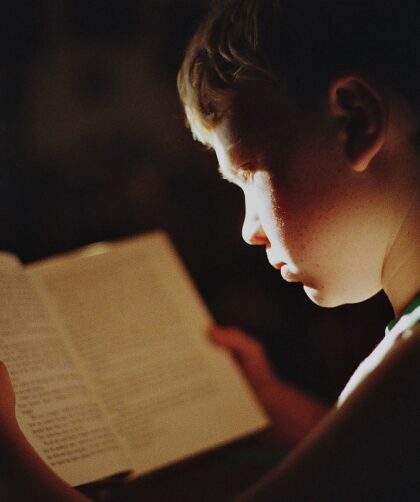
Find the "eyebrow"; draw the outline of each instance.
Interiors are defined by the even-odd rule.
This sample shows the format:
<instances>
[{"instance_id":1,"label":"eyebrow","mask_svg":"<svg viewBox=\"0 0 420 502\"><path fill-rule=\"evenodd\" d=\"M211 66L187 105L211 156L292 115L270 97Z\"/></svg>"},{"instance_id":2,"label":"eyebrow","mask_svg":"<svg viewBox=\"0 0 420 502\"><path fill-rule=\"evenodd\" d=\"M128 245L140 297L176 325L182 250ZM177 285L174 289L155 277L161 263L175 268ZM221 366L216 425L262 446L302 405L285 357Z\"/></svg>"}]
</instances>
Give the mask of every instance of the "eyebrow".
<instances>
[{"instance_id":1,"label":"eyebrow","mask_svg":"<svg viewBox=\"0 0 420 502\"><path fill-rule=\"evenodd\" d=\"M236 163L237 165L237 155L234 150L236 146L241 142L239 141L235 142L237 143L233 142L226 147L226 156L229 162L229 169L232 173L232 176L228 176L223 170L220 163L218 163L218 172L221 178L229 182L233 182L233 178L237 173Z\"/></svg>"},{"instance_id":2,"label":"eyebrow","mask_svg":"<svg viewBox=\"0 0 420 502\"><path fill-rule=\"evenodd\" d=\"M241 140L243 139L239 139L235 142L232 142L229 146L227 150L228 155L234 165L239 170L241 169L252 170L252 166L253 166L259 163L258 160L259 155L252 146L248 145Z\"/></svg>"},{"instance_id":3,"label":"eyebrow","mask_svg":"<svg viewBox=\"0 0 420 502\"><path fill-rule=\"evenodd\" d=\"M237 148L244 144L240 139L235 142L233 142L226 147L226 151L229 162L229 170L232 174L232 176L227 175L223 170L220 164L218 164L218 171L221 177L228 182L235 183L234 178L239 177L239 173L244 170L252 170L251 166L255 163L253 159L251 152L247 151L240 153Z\"/></svg>"}]
</instances>

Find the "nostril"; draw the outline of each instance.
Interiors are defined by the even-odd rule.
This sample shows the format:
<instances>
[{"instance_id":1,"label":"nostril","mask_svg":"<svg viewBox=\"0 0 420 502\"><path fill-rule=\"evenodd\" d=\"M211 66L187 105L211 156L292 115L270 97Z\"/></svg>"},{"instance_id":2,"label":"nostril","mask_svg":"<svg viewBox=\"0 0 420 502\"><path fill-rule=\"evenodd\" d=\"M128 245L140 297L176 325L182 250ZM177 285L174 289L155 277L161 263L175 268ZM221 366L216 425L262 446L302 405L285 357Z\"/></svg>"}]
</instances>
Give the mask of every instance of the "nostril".
<instances>
[{"instance_id":1,"label":"nostril","mask_svg":"<svg viewBox=\"0 0 420 502\"><path fill-rule=\"evenodd\" d=\"M268 247L270 244L268 239L261 225L259 223L256 225L248 225L244 224L242 231L242 237L245 242L251 245L264 245Z\"/></svg>"},{"instance_id":2,"label":"nostril","mask_svg":"<svg viewBox=\"0 0 420 502\"><path fill-rule=\"evenodd\" d=\"M252 200L249 197L245 199L245 215L242 228L242 237L245 242L251 245L267 245L268 240L266 235L261 224L259 216L258 211Z\"/></svg>"},{"instance_id":3,"label":"nostril","mask_svg":"<svg viewBox=\"0 0 420 502\"><path fill-rule=\"evenodd\" d=\"M269 247L269 242L267 238L264 233L262 234L258 233L260 234L255 234L252 238L252 244L257 245L263 245L267 247Z\"/></svg>"}]
</instances>

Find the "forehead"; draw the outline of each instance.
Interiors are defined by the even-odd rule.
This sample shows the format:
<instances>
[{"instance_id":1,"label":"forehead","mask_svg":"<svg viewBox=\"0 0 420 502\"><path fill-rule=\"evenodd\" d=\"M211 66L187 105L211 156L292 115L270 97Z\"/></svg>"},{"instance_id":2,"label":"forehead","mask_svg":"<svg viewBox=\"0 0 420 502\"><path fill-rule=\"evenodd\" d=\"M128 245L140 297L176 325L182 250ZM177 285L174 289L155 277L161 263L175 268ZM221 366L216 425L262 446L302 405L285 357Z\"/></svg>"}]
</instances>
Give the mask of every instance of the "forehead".
<instances>
[{"instance_id":1,"label":"forehead","mask_svg":"<svg viewBox=\"0 0 420 502\"><path fill-rule=\"evenodd\" d=\"M254 143L263 144L269 132L276 130L282 122L288 113L289 101L284 91L270 83L262 82L251 82L243 86L235 96L232 102L228 119L232 132L236 134L242 141L248 144Z\"/></svg>"},{"instance_id":2,"label":"forehead","mask_svg":"<svg viewBox=\"0 0 420 502\"><path fill-rule=\"evenodd\" d=\"M231 129L229 122L224 118L219 124L214 127L211 137L212 146L217 157L220 173L224 178L229 179L231 171L236 163L235 160L235 152L238 148L238 143Z\"/></svg>"},{"instance_id":3,"label":"forehead","mask_svg":"<svg viewBox=\"0 0 420 502\"><path fill-rule=\"evenodd\" d=\"M218 157L220 164L228 162L238 166L260 162L265 157L277 152L282 146L288 142L288 137L297 118L294 103L282 90L269 83L255 82L248 85L239 91L232 102L228 113L213 130L212 145Z\"/></svg>"},{"instance_id":4,"label":"forehead","mask_svg":"<svg viewBox=\"0 0 420 502\"><path fill-rule=\"evenodd\" d=\"M219 171L223 178L236 183L249 173L264 169L264 170L271 169L271 161L276 156L264 146L255 143L255 141L249 142L238 134L233 128L231 122L225 119L220 122L213 130L212 137L212 145L217 157L219 167Z\"/></svg>"}]
</instances>

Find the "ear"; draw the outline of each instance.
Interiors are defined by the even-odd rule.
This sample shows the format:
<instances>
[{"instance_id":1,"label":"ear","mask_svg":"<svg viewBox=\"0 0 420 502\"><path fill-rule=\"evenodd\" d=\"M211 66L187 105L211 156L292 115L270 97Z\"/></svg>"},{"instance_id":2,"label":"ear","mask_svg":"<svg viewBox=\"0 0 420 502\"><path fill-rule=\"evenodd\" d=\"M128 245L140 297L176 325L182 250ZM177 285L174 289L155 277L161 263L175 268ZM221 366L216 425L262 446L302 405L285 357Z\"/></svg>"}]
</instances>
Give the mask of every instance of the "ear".
<instances>
[{"instance_id":1,"label":"ear","mask_svg":"<svg viewBox=\"0 0 420 502\"><path fill-rule=\"evenodd\" d=\"M376 86L363 77L354 75L345 75L332 81L329 90L329 104L334 116L339 136L344 143L345 152L352 167L355 171L363 171L368 167L371 161L384 145L387 125L387 112L384 101L384 96Z\"/></svg>"}]
</instances>

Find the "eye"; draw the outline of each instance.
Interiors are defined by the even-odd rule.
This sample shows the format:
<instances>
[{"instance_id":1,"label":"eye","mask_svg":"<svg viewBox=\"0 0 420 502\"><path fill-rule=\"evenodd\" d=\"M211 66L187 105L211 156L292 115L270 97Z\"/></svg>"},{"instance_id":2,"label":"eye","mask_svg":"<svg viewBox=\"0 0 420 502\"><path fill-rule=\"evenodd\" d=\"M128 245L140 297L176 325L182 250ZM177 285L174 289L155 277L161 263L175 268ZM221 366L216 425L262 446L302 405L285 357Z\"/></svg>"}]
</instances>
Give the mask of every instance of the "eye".
<instances>
[{"instance_id":1,"label":"eye","mask_svg":"<svg viewBox=\"0 0 420 502\"><path fill-rule=\"evenodd\" d=\"M254 174L256 170L254 166L250 163L248 162L238 166L235 173L238 178L239 179L243 182L248 182L252 179Z\"/></svg>"},{"instance_id":2,"label":"eye","mask_svg":"<svg viewBox=\"0 0 420 502\"><path fill-rule=\"evenodd\" d=\"M237 179L243 183L245 183L249 182L252 178L252 174L253 174L251 171L239 169L236 174Z\"/></svg>"}]
</instances>

